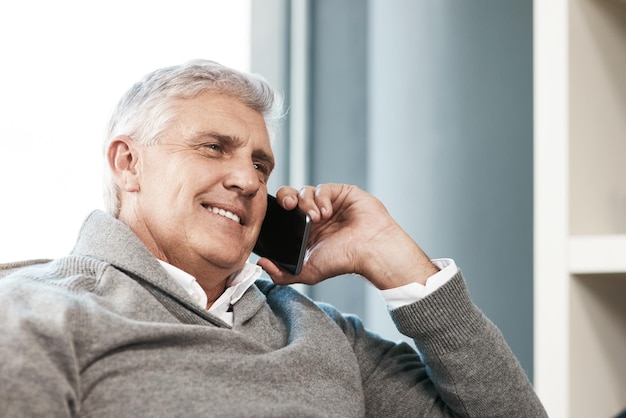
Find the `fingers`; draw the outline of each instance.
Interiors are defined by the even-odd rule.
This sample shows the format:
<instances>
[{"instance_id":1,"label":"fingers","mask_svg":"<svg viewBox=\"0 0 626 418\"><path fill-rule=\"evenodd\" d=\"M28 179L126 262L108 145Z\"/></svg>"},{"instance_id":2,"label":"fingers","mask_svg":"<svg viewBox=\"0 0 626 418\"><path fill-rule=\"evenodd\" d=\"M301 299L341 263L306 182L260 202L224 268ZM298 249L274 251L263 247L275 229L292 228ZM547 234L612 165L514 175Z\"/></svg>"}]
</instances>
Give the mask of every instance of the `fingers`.
<instances>
[{"instance_id":1,"label":"fingers","mask_svg":"<svg viewBox=\"0 0 626 418\"><path fill-rule=\"evenodd\" d=\"M309 186L304 186L299 191L299 207L309 215L309 216L314 222L319 220L321 217L321 212L316 202L316 188Z\"/></svg>"},{"instance_id":2,"label":"fingers","mask_svg":"<svg viewBox=\"0 0 626 418\"><path fill-rule=\"evenodd\" d=\"M301 283L302 278L298 276L294 276L288 273L286 270L282 269L270 260L266 258L260 258L256 263L269 275L273 282L279 285L288 285L296 283Z\"/></svg>"},{"instance_id":3,"label":"fingers","mask_svg":"<svg viewBox=\"0 0 626 418\"><path fill-rule=\"evenodd\" d=\"M318 185L315 189L314 198L321 218L328 219L332 215L333 209L333 202L340 193L343 188L343 186L335 184L325 184L323 185Z\"/></svg>"},{"instance_id":4,"label":"fingers","mask_svg":"<svg viewBox=\"0 0 626 418\"><path fill-rule=\"evenodd\" d=\"M313 221L317 221L330 218L333 212L333 203L345 190L346 185L334 184L323 184L316 186L306 186L302 187L298 190L292 187L286 186L280 188L277 193L276 197L285 209L292 209L297 206L308 214Z\"/></svg>"},{"instance_id":5,"label":"fingers","mask_svg":"<svg viewBox=\"0 0 626 418\"><path fill-rule=\"evenodd\" d=\"M281 204L283 208L290 210L294 208L298 205L298 190L292 187L287 186L283 186L277 191L276 195L277 201Z\"/></svg>"},{"instance_id":6,"label":"fingers","mask_svg":"<svg viewBox=\"0 0 626 418\"><path fill-rule=\"evenodd\" d=\"M272 277L278 276L282 273L280 268L270 260L266 258L262 257L257 261L257 265L258 265Z\"/></svg>"}]
</instances>

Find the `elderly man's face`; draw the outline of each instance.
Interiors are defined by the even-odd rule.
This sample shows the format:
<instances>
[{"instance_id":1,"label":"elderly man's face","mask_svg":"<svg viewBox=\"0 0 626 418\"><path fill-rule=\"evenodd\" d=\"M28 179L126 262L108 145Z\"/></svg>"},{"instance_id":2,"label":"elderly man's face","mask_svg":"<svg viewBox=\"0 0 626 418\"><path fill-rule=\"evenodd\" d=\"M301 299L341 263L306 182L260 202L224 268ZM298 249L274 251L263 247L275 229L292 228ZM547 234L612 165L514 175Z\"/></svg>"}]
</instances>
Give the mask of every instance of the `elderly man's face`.
<instances>
[{"instance_id":1,"label":"elderly man's face","mask_svg":"<svg viewBox=\"0 0 626 418\"><path fill-rule=\"evenodd\" d=\"M194 98L177 101L175 109L175 118L158 145L138 147L140 156L137 167L140 179L139 189L131 200L133 222L131 228L156 256L196 276L209 271L231 272L242 267L255 244L266 210L267 179L275 164L264 120L261 114L238 101L225 95L204 93Z\"/></svg>"}]
</instances>

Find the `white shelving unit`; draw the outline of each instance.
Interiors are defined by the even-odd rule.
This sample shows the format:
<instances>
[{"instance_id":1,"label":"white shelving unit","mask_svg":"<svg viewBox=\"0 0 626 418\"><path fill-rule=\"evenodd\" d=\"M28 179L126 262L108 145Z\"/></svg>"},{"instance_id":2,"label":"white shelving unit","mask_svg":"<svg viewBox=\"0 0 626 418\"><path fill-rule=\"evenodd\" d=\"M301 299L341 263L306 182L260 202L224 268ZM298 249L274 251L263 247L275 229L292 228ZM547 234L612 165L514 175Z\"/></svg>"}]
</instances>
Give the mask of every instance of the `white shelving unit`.
<instances>
[{"instance_id":1,"label":"white shelving unit","mask_svg":"<svg viewBox=\"0 0 626 418\"><path fill-rule=\"evenodd\" d=\"M534 0L535 130L535 246L535 360L535 386L551 418L613 417L626 408L626 0Z\"/></svg>"}]
</instances>

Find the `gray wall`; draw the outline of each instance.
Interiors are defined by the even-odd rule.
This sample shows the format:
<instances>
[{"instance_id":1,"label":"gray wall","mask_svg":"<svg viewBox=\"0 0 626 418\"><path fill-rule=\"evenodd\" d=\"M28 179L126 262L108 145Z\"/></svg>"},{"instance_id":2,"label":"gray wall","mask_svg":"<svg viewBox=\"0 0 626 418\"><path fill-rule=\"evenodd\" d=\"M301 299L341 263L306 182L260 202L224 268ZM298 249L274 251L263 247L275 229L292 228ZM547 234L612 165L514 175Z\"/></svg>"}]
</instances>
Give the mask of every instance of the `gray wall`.
<instances>
[{"instance_id":1,"label":"gray wall","mask_svg":"<svg viewBox=\"0 0 626 418\"><path fill-rule=\"evenodd\" d=\"M368 165L368 123L367 119L368 105L367 56L368 43L367 22L367 1L313 1L311 9L311 124L310 141L312 160L310 177L311 184L330 183L349 183L367 189ZM360 278L345 276L340 279L325 282L310 289L310 297L333 304L350 313L355 313L364 318L368 309L366 301L366 283Z\"/></svg>"},{"instance_id":2,"label":"gray wall","mask_svg":"<svg viewBox=\"0 0 626 418\"><path fill-rule=\"evenodd\" d=\"M431 257L453 257L464 273L476 304L497 324L532 379L532 31L532 1L515 0L454 1L450 0L318 0L310 2L310 174L310 183L349 181L374 193ZM398 338L377 293L359 279L343 276L310 289L311 296L360 315L369 327L390 338Z\"/></svg>"},{"instance_id":3,"label":"gray wall","mask_svg":"<svg viewBox=\"0 0 626 418\"><path fill-rule=\"evenodd\" d=\"M463 271L475 302L500 327L528 374L532 377L533 320L532 277L532 228L533 224L532 155L532 1L402 1L372 0L370 4L369 111L368 185L370 191L382 199L396 218L431 257L453 257Z\"/></svg>"}]
</instances>

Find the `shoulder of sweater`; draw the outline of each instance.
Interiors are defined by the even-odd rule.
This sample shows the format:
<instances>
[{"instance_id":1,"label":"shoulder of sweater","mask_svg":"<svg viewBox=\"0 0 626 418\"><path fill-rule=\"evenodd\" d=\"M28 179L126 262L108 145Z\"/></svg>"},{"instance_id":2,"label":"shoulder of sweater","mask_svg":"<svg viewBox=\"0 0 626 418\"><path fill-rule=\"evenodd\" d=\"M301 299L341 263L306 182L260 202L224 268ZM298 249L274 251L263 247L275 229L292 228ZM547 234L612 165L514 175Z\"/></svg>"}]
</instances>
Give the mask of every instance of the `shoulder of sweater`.
<instances>
[{"instance_id":1,"label":"shoulder of sweater","mask_svg":"<svg viewBox=\"0 0 626 418\"><path fill-rule=\"evenodd\" d=\"M9 275L17 271L26 267L40 265L45 264L51 261L51 259L30 259L26 260L22 260L3 263L0 263L0 279Z\"/></svg>"},{"instance_id":2,"label":"shoulder of sweater","mask_svg":"<svg viewBox=\"0 0 626 418\"><path fill-rule=\"evenodd\" d=\"M0 264L0 284L21 287L27 284L34 285L49 285L77 291L84 290L88 291L92 290L98 279L109 265L108 263L89 257L71 255L53 260L45 259L36 259Z\"/></svg>"},{"instance_id":3,"label":"shoulder of sweater","mask_svg":"<svg viewBox=\"0 0 626 418\"><path fill-rule=\"evenodd\" d=\"M264 294L267 299L274 299L278 300L296 302L296 301L305 302L308 308L322 309L326 314L326 309L322 308L324 304L313 300L307 295L299 291L291 285L278 285L269 279L264 277L261 277L255 281L256 287ZM329 304L328 308L332 308Z\"/></svg>"},{"instance_id":4,"label":"shoulder of sweater","mask_svg":"<svg viewBox=\"0 0 626 418\"><path fill-rule=\"evenodd\" d=\"M294 302L299 301L303 310L310 309L320 312L326 316L340 328L346 334L354 334L354 330L359 330L363 328L362 322L356 315L344 313L332 305L321 301L316 301L291 286L283 286L275 284L271 280L264 278L256 279L255 285L267 298L272 292L272 296L285 300Z\"/></svg>"}]
</instances>

